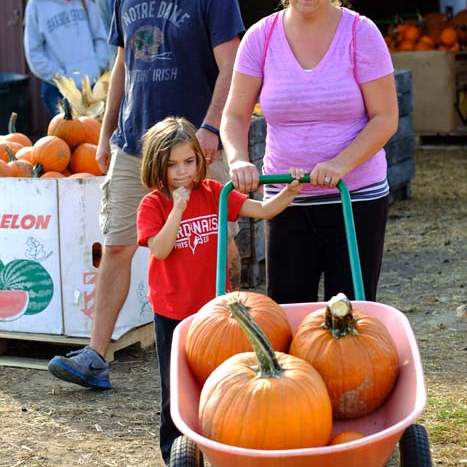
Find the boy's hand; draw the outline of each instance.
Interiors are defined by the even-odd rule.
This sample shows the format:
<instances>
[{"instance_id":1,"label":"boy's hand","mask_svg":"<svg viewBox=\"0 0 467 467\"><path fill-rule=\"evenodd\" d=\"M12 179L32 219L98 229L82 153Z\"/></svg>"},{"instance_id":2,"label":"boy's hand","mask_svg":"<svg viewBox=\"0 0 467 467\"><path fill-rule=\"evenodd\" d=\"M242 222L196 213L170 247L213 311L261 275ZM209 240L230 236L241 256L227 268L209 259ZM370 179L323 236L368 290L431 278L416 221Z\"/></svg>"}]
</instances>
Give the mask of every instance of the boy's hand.
<instances>
[{"instance_id":1,"label":"boy's hand","mask_svg":"<svg viewBox=\"0 0 467 467\"><path fill-rule=\"evenodd\" d=\"M288 191L295 195L299 193L301 193L300 192L302 188L302 184L298 181L305 176L305 172L303 169L299 168L290 168L289 170L290 174L295 180L292 181L287 187L287 191Z\"/></svg>"},{"instance_id":2,"label":"boy's hand","mask_svg":"<svg viewBox=\"0 0 467 467\"><path fill-rule=\"evenodd\" d=\"M191 191L188 189L184 187L179 187L172 192L173 201L174 205L174 208L179 210L183 212L186 208L188 201L189 200Z\"/></svg>"}]
</instances>

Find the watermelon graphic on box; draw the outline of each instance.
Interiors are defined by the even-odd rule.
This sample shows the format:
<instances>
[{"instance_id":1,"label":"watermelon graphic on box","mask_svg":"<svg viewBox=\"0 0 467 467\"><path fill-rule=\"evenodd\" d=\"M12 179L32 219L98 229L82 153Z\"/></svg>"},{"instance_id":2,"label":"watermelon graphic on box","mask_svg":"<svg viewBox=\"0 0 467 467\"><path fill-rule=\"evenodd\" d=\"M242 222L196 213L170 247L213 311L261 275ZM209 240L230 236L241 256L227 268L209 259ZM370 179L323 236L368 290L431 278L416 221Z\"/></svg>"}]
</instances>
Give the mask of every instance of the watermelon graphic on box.
<instances>
[{"instance_id":1,"label":"watermelon graphic on box","mask_svg":"<svg viewBox=\"0 0 467 467\"><path fill-rule=\"evenodd\" d=\"M10 262L5 265L0 261L0 321L16 319L24 315L34 315L45 310L53 297L54 287L52 279L47 270L39 263L33 260L17 259Z\"/></svg>"}]
</instances>

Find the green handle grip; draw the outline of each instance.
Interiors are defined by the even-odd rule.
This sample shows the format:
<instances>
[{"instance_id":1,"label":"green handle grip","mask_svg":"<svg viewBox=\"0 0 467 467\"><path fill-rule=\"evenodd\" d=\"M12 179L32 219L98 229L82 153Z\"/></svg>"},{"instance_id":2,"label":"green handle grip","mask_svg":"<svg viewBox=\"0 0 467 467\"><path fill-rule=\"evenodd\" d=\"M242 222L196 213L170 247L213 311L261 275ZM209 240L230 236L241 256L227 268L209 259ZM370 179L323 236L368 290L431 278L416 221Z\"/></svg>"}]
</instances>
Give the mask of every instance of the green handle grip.
<instances>
[{"instance_id":1,"label":"green handle grip","mask_svg":"<svg viewBox=\"0 0 467 467\"><path fill-rule=\"evenodd\" d=\"M354 222L351 201L349 191L342 180L337 183L341 198L345 229L351 269L354 290L355 300L365 300L365 296L360 262ZM219 223L218 246L216 280L216 296L225 294L226 288L227 252L228 226L228 197L233 188L233 183L230 181L226 183L221 192L219 202ZM264 175L259 177L259 183L264 184L268 183L273 184L290 183L295 179L289 174L280 174L276 175ZM310 179L308 174L299 181L303 183L309 183Z\"/></svg>"}]
</instances>

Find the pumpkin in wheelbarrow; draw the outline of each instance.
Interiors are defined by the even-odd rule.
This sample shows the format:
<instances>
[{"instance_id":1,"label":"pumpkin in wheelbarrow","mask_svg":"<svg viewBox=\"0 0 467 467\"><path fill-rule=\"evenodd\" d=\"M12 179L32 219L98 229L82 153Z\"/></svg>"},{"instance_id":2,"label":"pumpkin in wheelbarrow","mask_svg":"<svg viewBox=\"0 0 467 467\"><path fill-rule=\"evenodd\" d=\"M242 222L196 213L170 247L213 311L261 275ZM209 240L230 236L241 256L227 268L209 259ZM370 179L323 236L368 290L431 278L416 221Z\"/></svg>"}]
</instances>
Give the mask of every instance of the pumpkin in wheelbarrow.
<instances>
[{"instance_id":1,"label":"pumpkin in wheelbarrow","mask_svg":"<svg viewBox=\"0 0 467 467\"><path fill-rule=\"evenodd\" d=\"M307 315L299 326L292 342L289 353L307 361L318 371L325 381L332 402L334 419L349 419L364 416L376 410L386 399L395 384L399 370L398 352L388 331L379 320L352 309L352 304L344 294L338 294L329 301L325 309L316 311Z\"/></svg>"},{"instance_id":2,"label":"pumpkin in wheelbarrow","mask_svg":"<svg viewBox=\"0 0 467 467\"><path fill-rule=\"evenodd\" d=\"M254 350L234 355L221 364L208 378L201 391L199 409L199 423L203 435L221 443L245 448L269 450L282 449L294 449L324 446L329 442L332 430L332 411L330 399L323 380L316 370L304 360L279 352L275 352L267 338L252 318L243 304L237 300L228 304L234 318L248 337Z\"/></svg>"},{"instance_id":3,"label":"pumpkin in wheelbarrow","mask_svg":"<svg viewBox=\"0 0 467 467\"><path fill-rule=\"evenodd\" d=\"M190 326L186 341L186 355L191 370L198 381L202 384L213 370L229 357L235 354L252 350L251 344L232 315L228 303L234 298L247 307L251 316L258 324L270 340L274 350L287 352L292 338L292 331L284 310L275 301L263 294L243 291L244 292L234 292L219 296L205 304L195 316Z\"/></svg>"}]
</instances>

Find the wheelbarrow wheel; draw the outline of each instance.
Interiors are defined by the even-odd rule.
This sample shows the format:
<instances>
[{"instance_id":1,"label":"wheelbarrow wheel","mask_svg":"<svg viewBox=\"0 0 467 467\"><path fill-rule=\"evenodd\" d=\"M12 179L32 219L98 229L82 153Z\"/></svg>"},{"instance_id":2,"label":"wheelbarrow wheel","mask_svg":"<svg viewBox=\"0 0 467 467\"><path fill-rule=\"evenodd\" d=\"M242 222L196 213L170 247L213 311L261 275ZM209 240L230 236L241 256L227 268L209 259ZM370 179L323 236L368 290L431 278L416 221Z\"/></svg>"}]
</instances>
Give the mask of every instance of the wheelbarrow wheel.
<instances>
[{"instance_id":1,"label":"wheelbarrow wheel","mask_svg":"<svg viewBox=\"0 0 467 467\"><path fill-rule=\"evenodd\" d=\"M203 456L197 445L191 440L185 436L180 436L172 443L169 467L203 467L204 465Z\"/></svg>"},{"instance_id":2,"label":"wheelbarrow wheel","mask_svg":"<svg viewBox=\"0 0 467 467\"><path fill-rule=\"evenodd\" d=\"M403 434L399 442L400 458L400 463L401 467L432 467L432 463L428 435L426 429L421 425L414 424L408 427Z\"/></svg>"}]
</instances>

